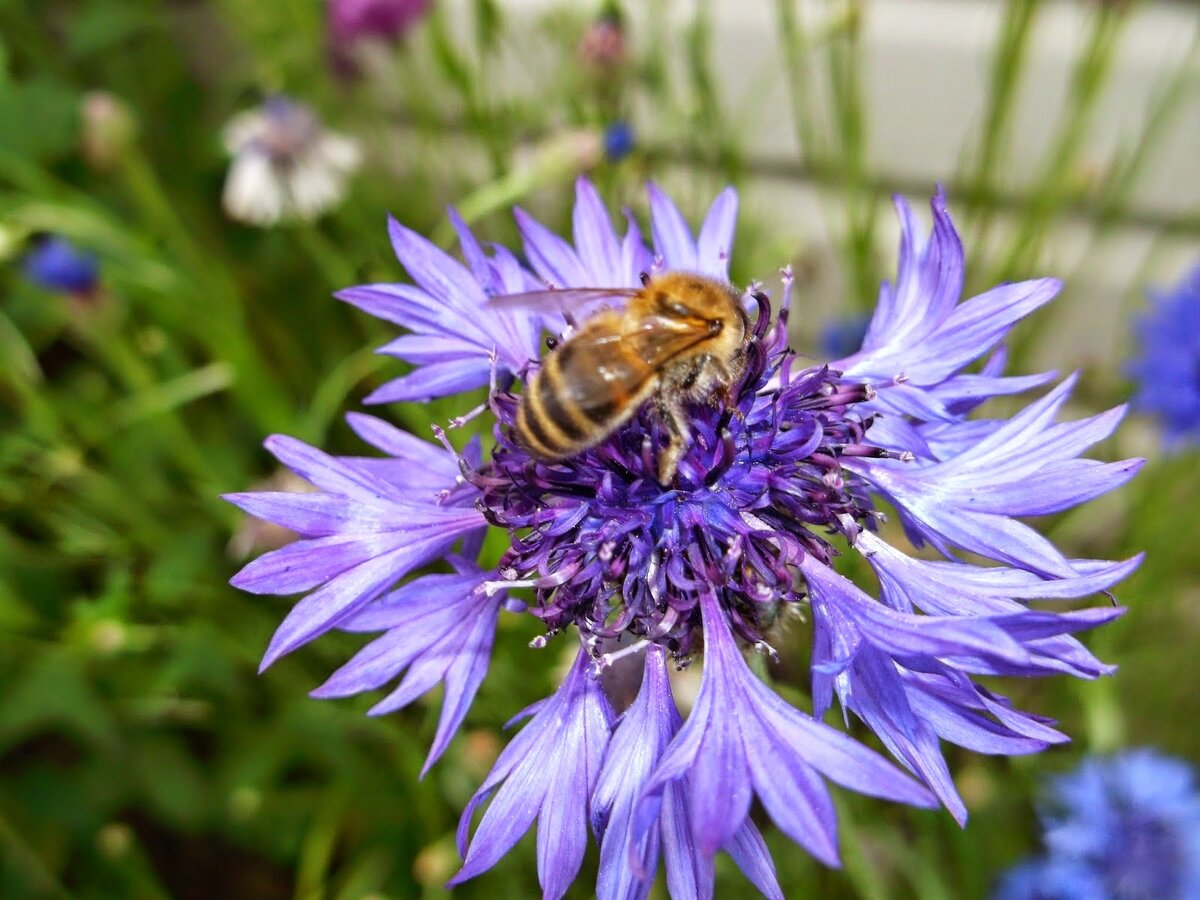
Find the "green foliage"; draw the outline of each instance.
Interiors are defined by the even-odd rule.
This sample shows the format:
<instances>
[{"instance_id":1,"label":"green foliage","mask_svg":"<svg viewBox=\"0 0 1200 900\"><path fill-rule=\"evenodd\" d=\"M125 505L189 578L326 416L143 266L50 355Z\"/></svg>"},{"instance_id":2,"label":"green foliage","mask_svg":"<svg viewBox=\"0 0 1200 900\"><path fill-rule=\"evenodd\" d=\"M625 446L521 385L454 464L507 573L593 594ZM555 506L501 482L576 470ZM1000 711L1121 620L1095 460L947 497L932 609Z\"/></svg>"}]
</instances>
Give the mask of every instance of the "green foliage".
<instances>
[{"instance_id":1,"label":"green foliage","mask_svg":"<svg viewBox=\"0 0 1200 900\"><path fill-rule=\"evenodd\" d=\"M725 179L754 185L742 114L722 92L711 2L678 29L673 6L650 4L645 36L616 71L591 70L574 55L587 12L570 3L534 22L498 0L448 3L350 84L328 72L319 4L64 0L35 5L0 1L0 777L0 896L433 898L458 864L452 836L459 812L503 745L505 719L552 688L555 659L529 665L529 623L504 621L490 674L464 732L424 782L416 780L436 721L437 696L382 720L364 716L370 700L314 701L306 696L360 641L334 634L257 676L258 658L290 602L232 591L231 536L249 527L218 494L248 488L274 474L261 439L282 431L342 452L357 450L340 415L402 364L370 353L390 332L328 296L349 283L402 277L385 241L386 210L425 233L445 236L445 203L461 204L487 239L512 242L516 232L501 210L518 201L565 227L577 161L555 157L538 170L522 169L516 150L650 109L655 133L629 160L591 172L612 205L640 208L645 177L677 178L691 216ZM951 756L975 820L961 832L942 814L893 809L859 797L841 797L845 871L826 871L774 833L768 834L788 896L983 897L995 872L1033 848L1030 801L1041 773L1065 767L1080 750L1143 742L1198 759L1195 641L1200 635L1200 591L1184 518L1200 505L1195 456L1155 462L1132 490L1052 525L1075 554L1112 558L1150 547L1149 561L1120 594L1133 612L1095 641L1125 671L1107 683L1010 685L1020 703L1063 719L1080 746L1035 761ZM1163 74L1162 102L1121 148L1114 178L1091 195L1075 189L1096 98L1110 79L1125 13L1101 10L1076 63L1070 99L1030 199L1001 197L1014 108L1037 3L1008 4L992 65L990 101L961 181L981 236L1001 205L1022 210L1021 225L994 264L1004 276L1027 273L1067 210L1082 208L1107 228L1122 218L1137 179L1195 85L1195 67ZM777 30L801 158L789 174L815 181L843 228L837 244L853 304L871 296L885 270L875 227L885 186L868 167L870 127L861 25L870 4L830 3L819 23L779 0ZM255 231L221 215L222 123L262 93L284 88L366 142L369 160L344 205L318 222ZM100 256L104 290L87 300L49 295L21 279L18 259L33 236L58 232ZM83 151L81 105L90 90L107 90L130 108L137 126L112 167L89 165ZM797 255L807 235L750 212L741 222L735 275L743 281ZM530 897L538 891L529 839L491 874L458 890L460 896ZM464 410L459 401L385 413L418 434ZM775 679L802 674L804 630L794 629ZM1085 397L1095 407L1120 400L1121 384L1092 382ZM745 884L724 860L717 895L744 894ZM509 66L536 76L531 94L505 89Z\"/></svg>"}]
</instances>

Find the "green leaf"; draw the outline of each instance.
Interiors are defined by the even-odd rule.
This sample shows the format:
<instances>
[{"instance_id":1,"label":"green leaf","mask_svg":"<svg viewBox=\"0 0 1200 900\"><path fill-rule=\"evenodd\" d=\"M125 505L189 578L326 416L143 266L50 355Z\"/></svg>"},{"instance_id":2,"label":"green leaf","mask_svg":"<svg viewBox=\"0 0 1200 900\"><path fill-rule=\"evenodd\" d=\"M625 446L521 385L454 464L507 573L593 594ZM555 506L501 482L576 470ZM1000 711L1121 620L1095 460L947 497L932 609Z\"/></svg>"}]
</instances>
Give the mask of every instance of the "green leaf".
<instances>
[{"instance_id":1,"label":"green leaf","mask_svg":"<svg viewBox=\"0 0 1200 900\"><path fill-rule=\"evenodd\" d=\"M150 24L143 10L133 3L114 3L101 1L92 3L73 19L68 41L68 49L73 56L82 57L99 54L110 50L148 28Z\"/></svg>"},{"instance_id":2,"label":"green leaf","mask_svg":"<svg viewBox=\"0 0 1200 900\"><path fill-rule=\"evenodd\" d=\"M69 733L98 746L113 748L118 741L116 728L85 672L81 657L60 647L51 647L46 651L33 656L30 664L21 677L7 687L5 700L0 709L0 747L9 746L44 731Z\"/></svg>"},{"instance_id":3,"label":"green leaf","mask_svg":"<svg viewBox=\"0 0 1200 900\"><path fill-rule=\"evenodd\" d=\"M79 129L80 94L75 89L51 77L39 77L28 81L0 85L0 150L21 158L45 162L61 158L76 148Z\"/></svg>"}]
</instances>

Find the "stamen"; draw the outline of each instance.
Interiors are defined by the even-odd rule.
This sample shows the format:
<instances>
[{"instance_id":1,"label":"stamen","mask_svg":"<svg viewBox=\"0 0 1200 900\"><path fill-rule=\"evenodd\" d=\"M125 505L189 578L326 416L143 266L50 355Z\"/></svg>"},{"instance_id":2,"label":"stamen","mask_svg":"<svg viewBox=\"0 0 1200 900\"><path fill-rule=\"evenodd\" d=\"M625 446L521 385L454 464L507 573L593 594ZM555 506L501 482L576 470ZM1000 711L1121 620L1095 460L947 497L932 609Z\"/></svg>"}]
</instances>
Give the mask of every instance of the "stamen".
<instances>
[{"instance_id":1,"label":"stamen","mask_svg":"<svg viewBox=\"0 0 1200 900\"><path fill-rule=\"evenodd\" d=\"M490 401L485 401L463 414L459 416L451 418L448 423L450 428L461 428L469 422L490 409Z\"/></svg>"},{"instance_id":2,"label":"stamen","mask_svg":"<svg viewBox=\"0 0 1200 900\"><path fill-rule=\"evenodd\" d=\"M841 455L845 457L852 457L882 459L892 459L907 462L912 462L916 458L910 450L896 451L870 445L856 444L841 445Z\"/></svg>"},{"instance_id":3,"label":"stamen","mask_svg":"<svg viewBox=\"0 0 1200 900\"><path fill-rule=\"evenodd\" d=\"M433 424L431 427L435 437L442 445L445 449L457 458L458 452L449 441L444 430L438 424Z\"/></svg>"},{"instance_id":4,"label":"stamen","mask_svg":"<svg viewBox=\"0 0 1200 900\"><path fill-rule=\"evenodd\" d=\"M772 662L779 663L780 659L778 652L769 644L764 640L760 640L754 643L754 649L761 654L768 655Z\"/></svg>"},{"instance_id":5,"label":"stamen","mask_svg":"<svg viewBox=\"0 0 1200 900\"><path fill-rule=\"evenodd\" d=\"M761 290L754 289L751 294L758 307L758 314L755 323L753 334L753 341L760 342L765 336L771 319L770 314L770 300Z\"/></svg>"},{"instance_id":6,"label":"stamen","mask_svg":"<svg viewBox=\"0 0 1200 900\"><path fill-rule=\"evenodd\" d=\"M648 639L642 639L631 645L620 650L607 653L596 659L593 671L598 676L620 659L633 655L648 648L653 642Z\"/></svg>"},{"instance_id":7,"label":"stamen","mask_svg":"<svg viewBox=\"0 0 1200 900\"><path fill-rule=\"evenodd\" d=\"M507 573L512 570L502 570L501 573L506 579L502 581L485 581L482 586L489 597L501 590L516 588L528 588L542 590L557 587L569 581L578 573L581 566L578 562L568 564L552 575L540 578L526 579L507 579Z\"/></svg>"}]
</instances>

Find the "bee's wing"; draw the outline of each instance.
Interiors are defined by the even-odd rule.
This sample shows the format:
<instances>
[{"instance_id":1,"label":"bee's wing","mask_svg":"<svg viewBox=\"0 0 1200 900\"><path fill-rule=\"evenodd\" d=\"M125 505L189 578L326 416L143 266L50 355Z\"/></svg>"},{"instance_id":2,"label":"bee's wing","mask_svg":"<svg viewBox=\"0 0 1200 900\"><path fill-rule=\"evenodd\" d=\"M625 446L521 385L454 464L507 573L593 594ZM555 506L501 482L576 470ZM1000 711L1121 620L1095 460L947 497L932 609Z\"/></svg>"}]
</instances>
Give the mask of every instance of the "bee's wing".
<instances>
[{"instance_id":1,"label":"bee's wing","mask_svg":"<svg viewBox=\"0 0 1200 900\"><path fill-rule=\"evenodd\" d=\"M641 397L650 381L671 361L710 336L708 331L674 318L648 315L629 327L622 329L599 325L594 319L567 342L573 348L572 361L562 371L560 389L575 407L593 419L602 418L614 407L615 397Z\"/></svg>"},{"instance_id":2,"label":"bee's wing","mask_svg":"<svg viewBox=\"0 0 1200 900\"><path fill-rule=\"evenodd\" d=\"M617 328L610 317L616 314L602 314L590 321L566 342L560 351L560 365L556 388L568 403L596 422L604 421L626 405L626 398L640 396L656 371L636 354L628 351L630 337ZM566 347L572 348L569 357L562 356Z\"/></svg>"},{"instance_id":3,"label":"bee's wing","mask_svg":"<svg viewBox=\"0 0 1200 900\"><path fill-rule=\"evenodd\" d=\"M486 304L494 309L523 310L538 312L560 313L567 312L572 305L577 306L598 300L618 298L628 298L637 294L639 290L631 288L564 288L543 290L497 296L489 299Z\"/></svg>"},{"instance_id":4,"label":"bee's wing","mask_svg":"<svg viewBox=\"0 0 1200 900\"><path fill-rule=\"evenodd\" d=\"M642 318L623 335L623 339L631 346L635 354L649 366L657 369L699 344L711 338L712 334L705 325L699 325L693 320L686 320L673 317L651 315Z\"/></svg>"}]
</instances>

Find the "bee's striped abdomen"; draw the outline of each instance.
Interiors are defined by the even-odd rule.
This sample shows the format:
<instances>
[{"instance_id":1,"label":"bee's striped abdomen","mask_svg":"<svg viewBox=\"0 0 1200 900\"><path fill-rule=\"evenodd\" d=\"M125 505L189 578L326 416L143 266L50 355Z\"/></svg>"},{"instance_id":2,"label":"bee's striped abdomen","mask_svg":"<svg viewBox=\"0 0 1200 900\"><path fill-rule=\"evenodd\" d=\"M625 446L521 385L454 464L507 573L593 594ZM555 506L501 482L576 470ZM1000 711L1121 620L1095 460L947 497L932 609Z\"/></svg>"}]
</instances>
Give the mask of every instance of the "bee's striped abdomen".
<instances>
[{"instance_id":1,"label":"bee's striped abdomen","mask_svg":"<svg viewBox=\"0 0 1200 900\"><path fill-rule=\"evenodd\" d=\"M633 401L640 403L649 384L646 375L653 375L637 358L630 358L617 344L579 346L569 340L544 358L542 368L530 379L522 396L517 418L517 436L532 453L547 459L563 459L574 455L602 441L634 411Z\"/></svg>"}]
</instances>

